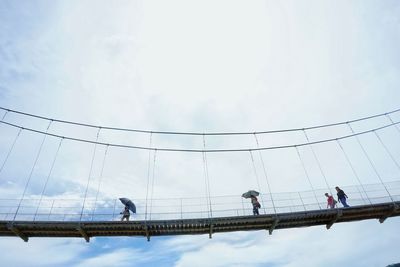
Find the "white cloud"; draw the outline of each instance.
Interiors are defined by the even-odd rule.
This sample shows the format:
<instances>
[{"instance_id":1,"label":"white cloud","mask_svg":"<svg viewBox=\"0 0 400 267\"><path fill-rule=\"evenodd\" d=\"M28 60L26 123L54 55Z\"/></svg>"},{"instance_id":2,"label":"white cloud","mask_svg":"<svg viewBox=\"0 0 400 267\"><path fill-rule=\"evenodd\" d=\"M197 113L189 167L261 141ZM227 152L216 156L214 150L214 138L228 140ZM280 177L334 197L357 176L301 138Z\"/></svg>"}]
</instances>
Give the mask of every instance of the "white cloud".
<instances>
[{"instance_id":1,"label":"white cloud","mask_svg":"<svg viewBox=\"0 0 400 267\"><path fill-rule=\"evenodd\" d=\"M85 259L72 266L79 267L89 267L94 266L98 267L107 266L116 266L120 267L127 266L142 266L144 262L150 258L150 255L138 249L120 248L110 252L106 252Z\"/></svg>"},{"instance_id":2,"label":"white cloud","mask_svg":"<svg viewBox=\"0 0 400 267\"><path fill-rule=\"evenodd\" d=\"M28 266L50 266L63 265L76 259L77 256L84 254L87 250L87 246L83 245L84 241L76 239L75 240L61 239L46 239L32 238L26 243L21 240L22 239L16 238L3 237L0 241L1 261L2 266L13 266L17 267Z\"/></svg>"},{"instance_id":3,"label":"white cloud","mask_svg":"<svg viewBox=\"0 0 400 267\"><path fill-rule=\"evenodd\" d=\"M342 224L335 224L329 231L322 226L308 228L279 230L274 231L273 235L269 236L267 231L261 231L246 233L215 234L212 240L207 240L207 236L179 237L165 243L165 247L175 251L181 251L179 259L174 266L283 266L287 267L298 266L333 266L350 264L354 266L385 266L399 261L394 244L399 241L399 237L394 235L399 218L388 219L382 226L375 220ZM377 249L382 250L382 254L376 254Z\"/></svg>"}]
</instances>

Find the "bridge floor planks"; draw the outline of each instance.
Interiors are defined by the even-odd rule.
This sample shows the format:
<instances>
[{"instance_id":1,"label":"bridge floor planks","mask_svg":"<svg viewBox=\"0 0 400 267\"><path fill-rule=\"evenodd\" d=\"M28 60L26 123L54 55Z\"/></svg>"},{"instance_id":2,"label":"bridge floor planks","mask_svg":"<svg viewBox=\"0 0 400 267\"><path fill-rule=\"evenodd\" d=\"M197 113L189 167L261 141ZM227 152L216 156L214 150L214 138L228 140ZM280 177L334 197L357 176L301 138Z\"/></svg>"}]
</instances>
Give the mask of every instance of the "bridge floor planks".
<instances>
[{"instance_id":1,"label":"bridge floor planks","mask_svg":"<svg viewBox=\"0 0 400 267\"><path fill-rule=\"evenodd\" d=\"M329 228L336 223L340 223L372 219L378 219L382 222L387 218L396 216L400 216L400 201L395 202L367 205L356 206L348 208L328 209L298 212L261 215L257 216L242 216L211 218L164 220L142 221L131 221L127 222L113 221L70 221L66 222L52 221L0 221L0 236L19 236L25 241L32 237L73 237L84 238L88 241L90 237L103 236L132 236L147 237L149 241L151 236L180 235L188 235L209 234L229 232L238 231L271 230L284 229L325 225Z\"/></svg>"}]
</instances>

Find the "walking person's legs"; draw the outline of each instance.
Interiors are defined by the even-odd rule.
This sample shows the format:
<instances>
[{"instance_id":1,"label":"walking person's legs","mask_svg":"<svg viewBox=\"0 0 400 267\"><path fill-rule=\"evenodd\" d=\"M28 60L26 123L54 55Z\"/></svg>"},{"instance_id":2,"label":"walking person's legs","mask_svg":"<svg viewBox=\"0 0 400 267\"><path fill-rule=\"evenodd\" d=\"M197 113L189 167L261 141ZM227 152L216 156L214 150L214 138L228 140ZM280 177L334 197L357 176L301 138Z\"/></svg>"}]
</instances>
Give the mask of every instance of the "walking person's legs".
<instances>
[{"instance_id":1,"label":"walking person's legs","mask_svg":"<svg viewBox=\"0 0 400 267\"><path fill-rule=\"evenodd\" d=\"M253 215L259 215L258 207L257 206L253 206Z\"/></svg>"},{"instance_id":2,"label":"walking person's legs","mask_svg":"<svg viewBox=\"0 0 400 267\"><path fill-rule=\"evenodd\" d=\"M346 198L344 197L340 199L341 202L344 207L349 207L349 206L346 201Z\"/></svg>"}]
</instances>

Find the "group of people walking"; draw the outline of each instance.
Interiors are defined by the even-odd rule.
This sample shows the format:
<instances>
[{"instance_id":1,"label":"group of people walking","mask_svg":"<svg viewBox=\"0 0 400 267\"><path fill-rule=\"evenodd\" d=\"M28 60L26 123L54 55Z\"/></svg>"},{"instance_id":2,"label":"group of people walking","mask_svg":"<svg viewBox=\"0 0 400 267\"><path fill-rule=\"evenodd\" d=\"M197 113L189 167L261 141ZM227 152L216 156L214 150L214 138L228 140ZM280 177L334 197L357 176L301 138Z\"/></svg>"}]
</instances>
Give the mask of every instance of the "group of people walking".
<instances>
[{"instance_id":1,"label":"group of people walking","mask_svg":"<svg viewBox=\"0 0 400 267\"><path fill-rule=\"evenodd\" d=\"M348 197L343 190L336 186L335 188L337 192L337 201L332 197L334 196L327 194L329 193L325 193L325 195L327 198L327 208L328 208L332 209L336 207L337 203L338 202L342 204L344 208L345 207L349 207L349 205L347 203L347 199Z\"/></svg>"},{"instance_id":2,"label":"group of people walking","mask_svg":"<svg viewBox=\"0 0 400 267\"><path fill-rule=\"evenodd\" d=\"M345 208L350 206L347 203L347 199L348 197L343 190L336 186L335 188L337 192L337 201L335 200L333 196L328 194L329 193L324 193L327 198L327 208L334 209L339 201ZM255 195L251 195L246 197L251 199L251 203L253 207L253 215L259 215L259 208L261 208L261 206L256 196ZM121 222L122 221L124 220L129 221L130 215L129 207L126 205L124 209L120 214L122 214ZM258 196L258 192L256 192L257 194Z\"/></svg>"},{"instance_id":3,"label":"group of people walking","mask_svg":"<svg viewBox=\"0 0 400 267\"><path fill-rule=\"evenodd\" d=\"M333 196L328 194L329 193L324 193L327 198L327 208L331 209L335 208L338 202L342 204L344 208L349 207L350 207L347 203L347 199L348 197L343 190L336 186L335 188L337 192L337 200L335 200ZM259 215L259 208L261 208L261 206L256 196L252 195L250 196L252 207L253 205L253 215Z\"/></svg>"}]
</instances>

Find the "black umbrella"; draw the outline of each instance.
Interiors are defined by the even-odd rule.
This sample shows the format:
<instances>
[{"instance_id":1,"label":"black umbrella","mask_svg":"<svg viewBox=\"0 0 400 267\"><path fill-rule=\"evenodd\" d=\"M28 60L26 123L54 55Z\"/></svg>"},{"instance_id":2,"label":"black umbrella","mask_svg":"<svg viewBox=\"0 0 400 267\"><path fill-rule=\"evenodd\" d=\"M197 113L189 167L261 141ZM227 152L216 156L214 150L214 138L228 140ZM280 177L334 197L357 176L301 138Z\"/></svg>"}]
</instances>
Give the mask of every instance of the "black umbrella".
<instances>
[{"instance_id":1,"label":"black umbrella","mask_svg":"<svg viewBox=\"0 0 400 267\"><path fill-rule=\"evenodd\" d=\"M242 194L242 197L247 198L251 198L253 196L255 197L259 196L259 192L258 192L254 190L250 190Z\"/></svg>"},{"instance_id":2,"label":"black umbrella","mask_svg":"<svg viewBox=\"0 0 400 267\"><path fill-rule=\"evenodd\" d=\"M128 207L128 209L132 211L134 213L136 213L136 207L135 205L130 199L126 198L119 198L119 199L124 205Z\"/></svg>"}]
</instances>

